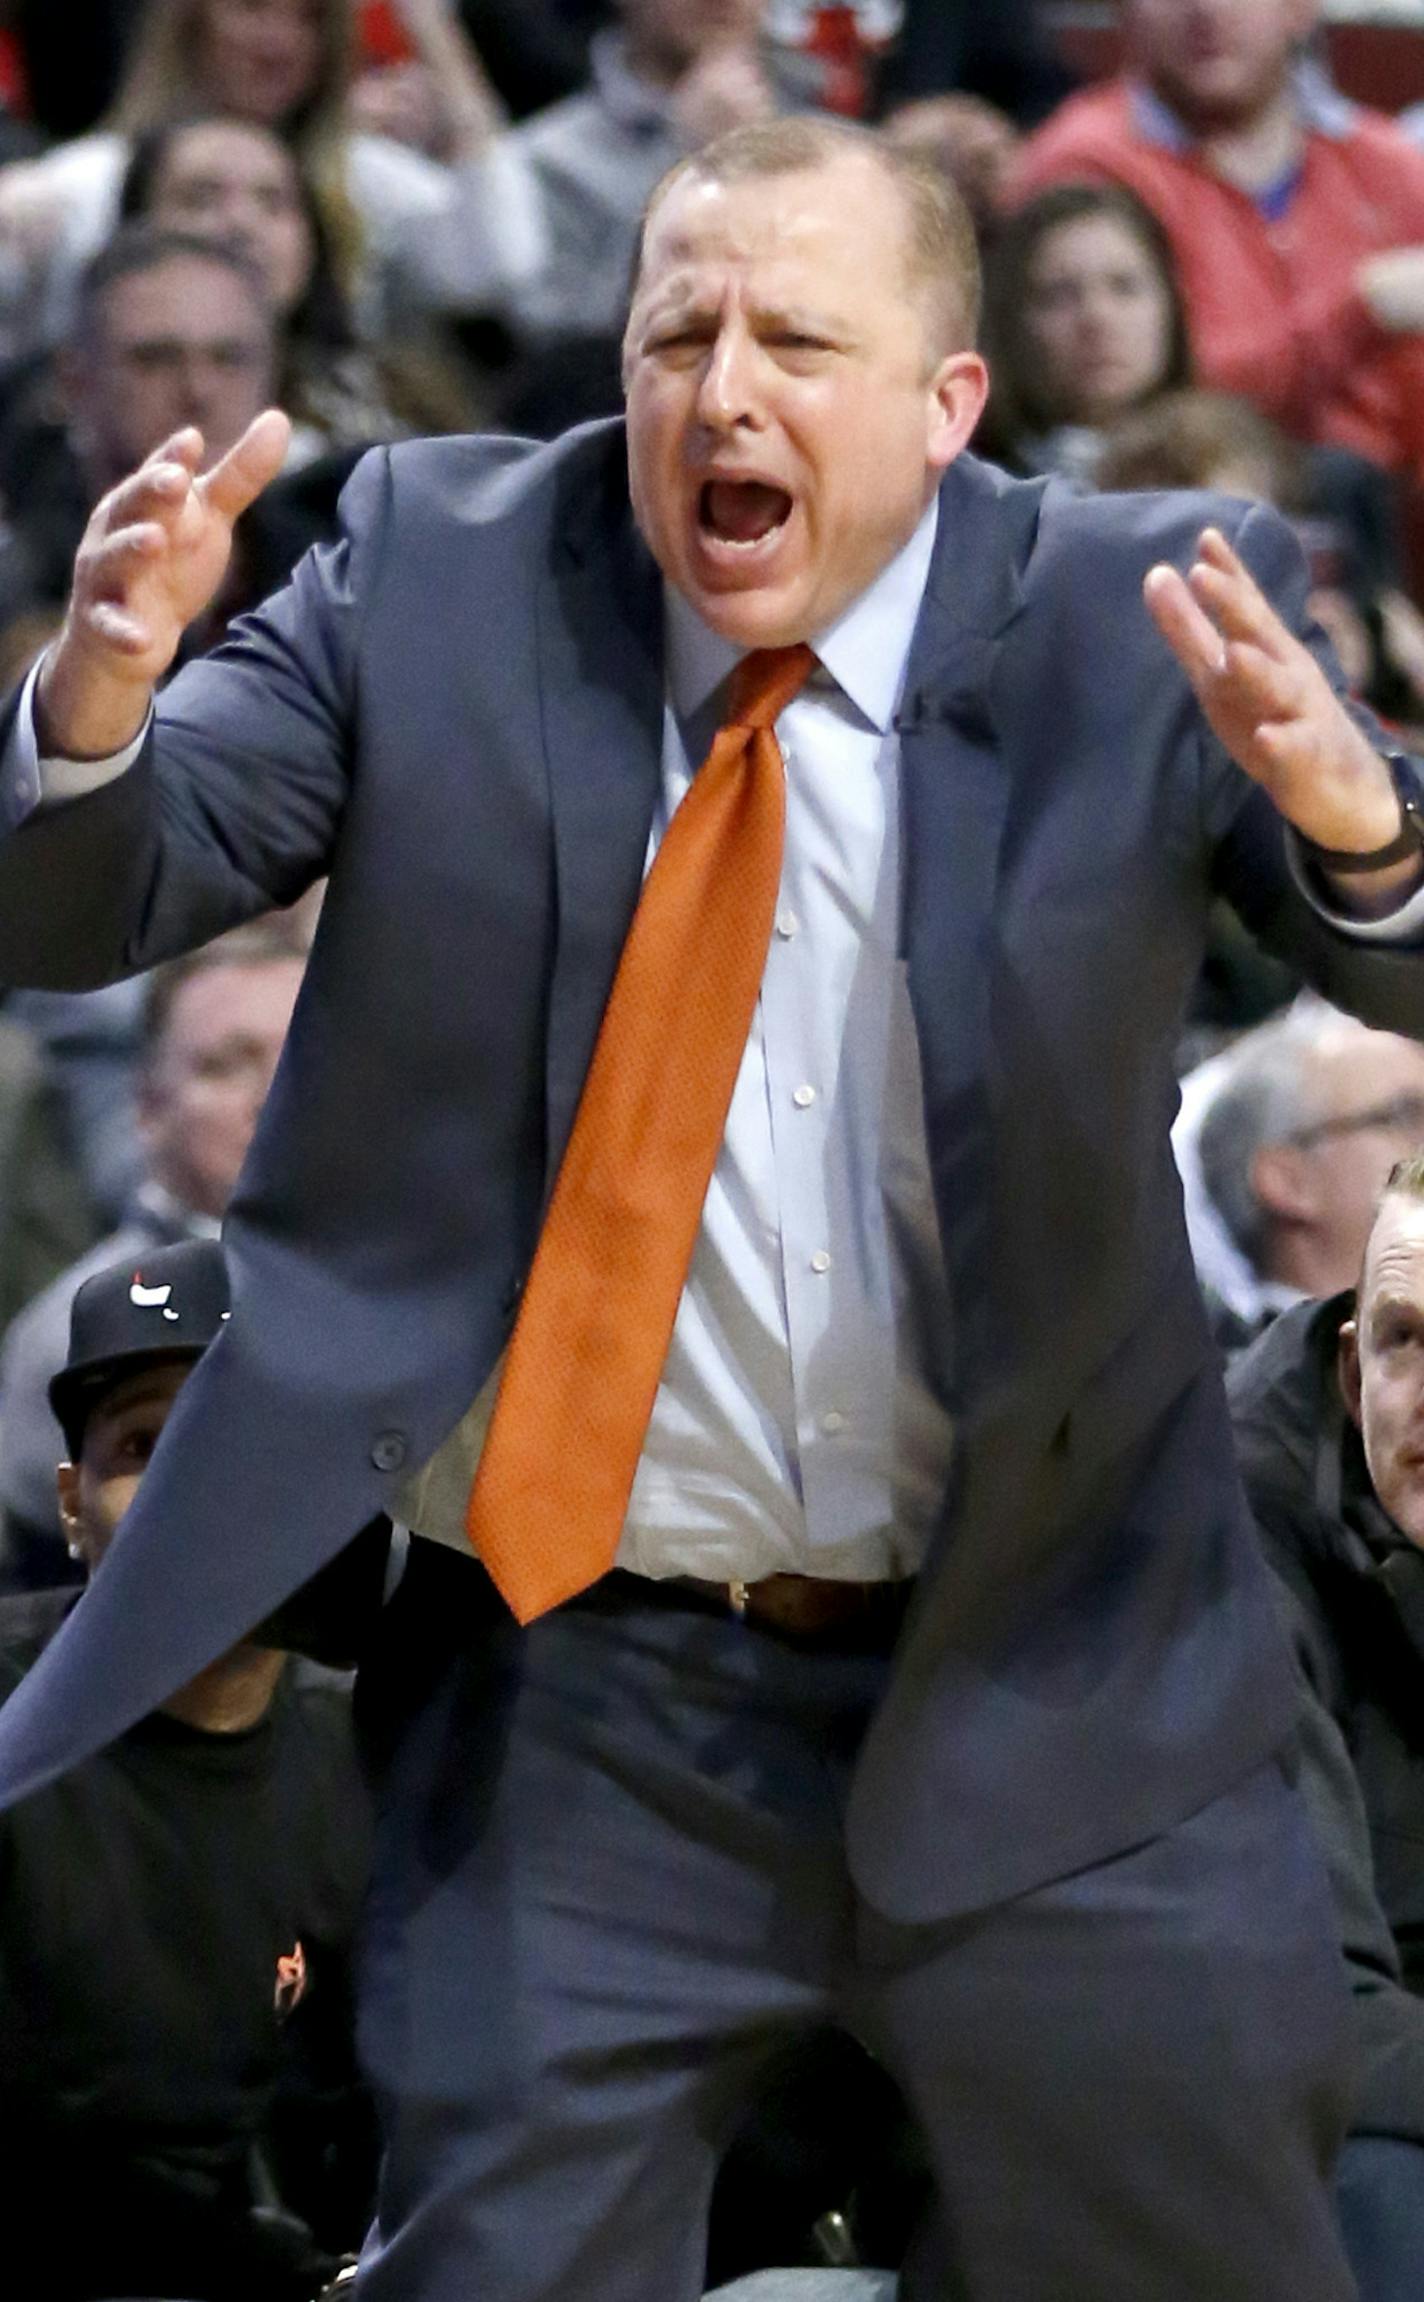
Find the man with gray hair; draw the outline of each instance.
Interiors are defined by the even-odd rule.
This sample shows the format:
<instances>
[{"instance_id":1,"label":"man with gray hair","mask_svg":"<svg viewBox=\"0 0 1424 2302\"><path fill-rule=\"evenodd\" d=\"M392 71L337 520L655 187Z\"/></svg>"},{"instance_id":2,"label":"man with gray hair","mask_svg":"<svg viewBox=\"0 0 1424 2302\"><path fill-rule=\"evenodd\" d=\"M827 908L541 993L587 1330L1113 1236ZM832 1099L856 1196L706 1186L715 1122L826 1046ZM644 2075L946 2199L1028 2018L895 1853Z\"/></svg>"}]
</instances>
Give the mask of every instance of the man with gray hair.
<instances>
[{"instance_id":1,"label":"man with gray hair","mask_svg":"<svg viewBox=\"0 0 1424 2302\"><path fill-rule=\"evenodd\" d=\"M1212 1303L1218 1337L1228 1350L1245 1343L1275 1314L1306 1296L1326 1296L1354 1282L1376 1199L1393 1164L1424 1140L1424 1049L1409 1039L1368 1028L1314 996L1304 995L1283 1015L1271 1019L1195 1072L1186 1084L1174 1144L1183 1174L1193 1258Z\"/></svg>"},{"instance_id":2,"label":"man with gray hair","mask_svg":"<svg viewBox=\"0 0 1424 2302\"><path fill-rule=\"evenodd\" d=\"M1424 1766L1419 1729L1419 1684L1424 1648L1424 1156L1416 1152L1391 1170L1348 1292L1288 1310L1236 1365L1229 1384L1239 1460L1296 1659L1301 1695L1296 1765L1331 1876L1338 1939L1352 1988L1357 2074L1350 2129L1339 2164L1338 2200L1361 2302L1415 2302L1424 2255L1424 1962L1420 1951L1424 1888Z\"/></svg>"}]
</instances>

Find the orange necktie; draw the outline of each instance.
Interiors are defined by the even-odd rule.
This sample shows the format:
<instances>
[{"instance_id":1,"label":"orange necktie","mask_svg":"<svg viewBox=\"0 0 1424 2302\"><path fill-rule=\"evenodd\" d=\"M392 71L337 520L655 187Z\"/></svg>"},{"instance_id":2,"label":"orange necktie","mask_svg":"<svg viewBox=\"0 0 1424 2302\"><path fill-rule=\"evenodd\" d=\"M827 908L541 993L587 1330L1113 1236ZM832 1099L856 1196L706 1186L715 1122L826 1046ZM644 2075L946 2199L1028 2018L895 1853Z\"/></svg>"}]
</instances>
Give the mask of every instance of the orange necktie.
<instances>
[{"instance_id":1,"label":"orange necktie","mask_svg":"<svg viewBox=\"0 0 1424 2302\"><path fill-rule=\"evenodd\" d=\"M522 1301L467 1510L468 1537L519 1621L526 1622L592 1584L611 1568L763 974L780 880L785 809L783 761L772 727L816 663L808 646L751 653L733 677L729 717L671 821L652 864L624 947Z\"/></svg>"}]
</instances>

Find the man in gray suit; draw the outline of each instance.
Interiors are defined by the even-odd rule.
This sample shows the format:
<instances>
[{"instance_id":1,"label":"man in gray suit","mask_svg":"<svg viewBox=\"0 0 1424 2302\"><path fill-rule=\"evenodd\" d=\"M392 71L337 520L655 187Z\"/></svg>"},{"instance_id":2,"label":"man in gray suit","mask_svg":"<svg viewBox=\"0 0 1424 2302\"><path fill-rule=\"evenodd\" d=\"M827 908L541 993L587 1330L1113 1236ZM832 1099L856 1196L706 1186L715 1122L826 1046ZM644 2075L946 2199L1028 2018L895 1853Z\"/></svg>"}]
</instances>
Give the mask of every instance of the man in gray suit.
<instances>
[{"instance_id":1,"label":"man in gray suit","mask_svg":"<svg viewBox=\"0 0 1424 2302\"><path fill-rule=\"evenodd\" d=\"M331 876L302 999L227 1227L234 1316L185 1392L106 1572L0 1721L0 1792L42 1782L234 1641L383 1507L415 1531L361 1685L381 1808L363 1976L363 2039L388 2141L379 2215L362 2274L368 2302L672 2302L700 2291L700 2212L722 2138L763 2058L805 2024L845 2016L898 2075L923 2123L938 2194L903 2292L1069 2302L1345 2302L1324 2174L1347 2113L1346 2010L1320 1870L1286 1773L1295 1695L1239 1487L1168 1150L1173 1041L1215 891L1336 995L1396 1030L1424 1021L1416 774L1346 710L1302 637L1304 569L1271 513L1183 498L1084 499L998 474L963 453L983 399L971 236L940 182L854 132L801 121L736 133L675 172L652 208L626 340L628 421L555 444L445 442L369 458L347 492L347 538L149 708L182 627L221 577L232 519L281 459L275 415L204 478L184 435L110 498L89 533L64 634L15 712L6 767L13 831L0 852L0 973L73 983L144 963ZM747 652L811 640L817 668L775 721L785 767L786 845L761 986L610 1572L522 1628L465 1542L463 1500L643 878ZM663 988L669 1047L718 995L689 972ZM573 1493L602 1468L560 1459Z\"/></svg>"}]
</instances>

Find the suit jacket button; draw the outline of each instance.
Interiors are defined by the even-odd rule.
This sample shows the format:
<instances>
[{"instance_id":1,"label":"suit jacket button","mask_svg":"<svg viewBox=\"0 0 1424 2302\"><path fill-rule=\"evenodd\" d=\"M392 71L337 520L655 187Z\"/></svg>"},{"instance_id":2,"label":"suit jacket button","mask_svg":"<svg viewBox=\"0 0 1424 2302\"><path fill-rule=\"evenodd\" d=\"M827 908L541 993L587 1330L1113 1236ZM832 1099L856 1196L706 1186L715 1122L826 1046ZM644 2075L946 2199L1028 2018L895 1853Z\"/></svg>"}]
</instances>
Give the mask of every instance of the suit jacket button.
<instances>
[{"instance_id":1,"label":"suit jacket button","mask_svg":"<svg viewBox=\"0 0 1424 2302\"><path fill-rule=\"evenodd\" d=\"M377 1471L388 1472L397 1470L405 1463L407 1452L407 1442L403 1433L396 1431L385 1431L377 1435L370 1449L370 1459Z\"/></svg>"}]
</instances>

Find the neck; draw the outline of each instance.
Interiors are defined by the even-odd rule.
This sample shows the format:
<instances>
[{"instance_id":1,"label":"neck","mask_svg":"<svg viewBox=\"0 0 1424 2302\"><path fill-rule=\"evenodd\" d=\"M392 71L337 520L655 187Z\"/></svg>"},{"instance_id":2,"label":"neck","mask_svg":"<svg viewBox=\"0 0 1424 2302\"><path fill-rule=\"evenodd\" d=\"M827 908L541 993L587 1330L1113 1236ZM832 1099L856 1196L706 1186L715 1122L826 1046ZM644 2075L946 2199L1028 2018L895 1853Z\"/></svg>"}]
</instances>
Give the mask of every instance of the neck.
<instances>
[{"instance_id":1,"label":"neck","mask_svg":"<svg viewBox=\"0 0 1424 2302\"><path fill-rule=\"evenodd\" d=\"M257 1725L268 1710L286 1659L283 1653L242 1644L214 1662L161 1706L163 1713L204 1732L230 1735Z\"/></svg>"},{"instance_id":2,"label":"neck","mask_svg":"<svg viewBox=\"0 0 1424 2302\"><path fill-rule=\"evenodd\" d=\"M1245 118L1195 124L1198 154L1213 171L1251 195L1269 188L1297 165L1304 149L1305 135L1291 84L1287 80L1268 103Z\"/></svg>"}]
</instances>

